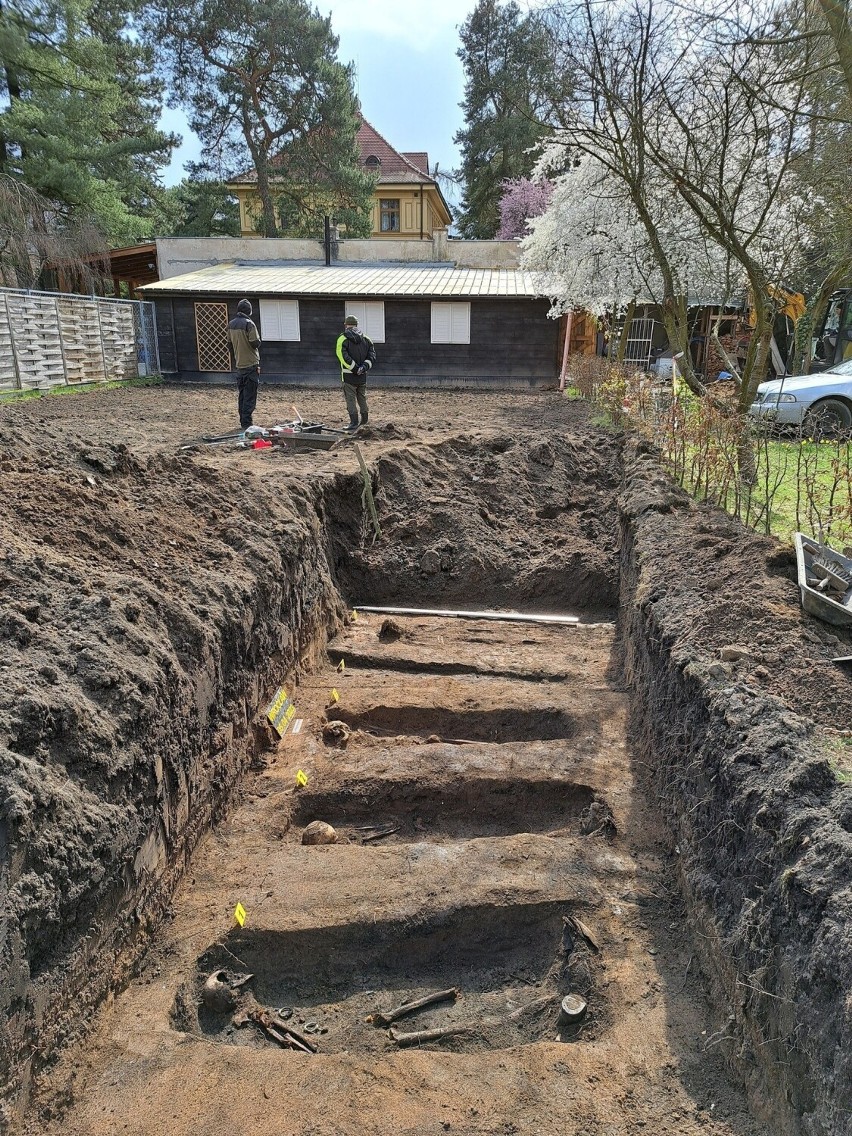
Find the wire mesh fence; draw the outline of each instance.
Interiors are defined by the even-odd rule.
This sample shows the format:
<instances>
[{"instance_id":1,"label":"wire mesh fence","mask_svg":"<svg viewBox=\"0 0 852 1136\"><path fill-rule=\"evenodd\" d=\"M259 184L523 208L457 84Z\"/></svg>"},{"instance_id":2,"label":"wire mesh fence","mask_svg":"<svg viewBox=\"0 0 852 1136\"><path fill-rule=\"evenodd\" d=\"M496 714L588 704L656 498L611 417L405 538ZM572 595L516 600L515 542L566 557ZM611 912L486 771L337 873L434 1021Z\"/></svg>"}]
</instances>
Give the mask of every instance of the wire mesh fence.
<instances>
[{"instance_id":1,"label":"wire mesh fence","mask_svg":"<svg viewBox=\"0 0 852 1136\"><path fill-rule=\"evenodd\" d=\"M154 306L148 302L79 296L70 294L0 289L0 391L42 389L91 383L119 381L160 372Z\"/></svg>"}]
</instances>

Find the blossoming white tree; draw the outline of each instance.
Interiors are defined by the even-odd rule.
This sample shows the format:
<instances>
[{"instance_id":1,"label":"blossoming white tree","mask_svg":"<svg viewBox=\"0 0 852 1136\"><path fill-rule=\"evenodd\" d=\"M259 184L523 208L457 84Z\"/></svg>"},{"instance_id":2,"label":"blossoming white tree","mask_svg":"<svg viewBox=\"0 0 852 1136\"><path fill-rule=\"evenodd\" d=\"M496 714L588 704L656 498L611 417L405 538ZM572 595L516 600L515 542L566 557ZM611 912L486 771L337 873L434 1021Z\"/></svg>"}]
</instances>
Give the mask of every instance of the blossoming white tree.
<instances>
[{"instance_id":1,"label":"blossoming white tree","mask_svg":"<svg viewBox=\"0 0 852 1136\"><path fill-rule=\"evenodd\" d=\"M540 170L557 180L553 200L527 245L528 265L559 266L557 302L594 306L653 296L660 304L671 347L686 354L688 339L687 305L692 298L725 298L746 286L757 323L741 378L739 409L745 412L766 369L774 318L779 306L778 289L796 270L810 241L808 196L799 192L794 172L808 146L808 67L793 68L775 46L749 39L720 53L710 4L699 3L688 20L681 0L630 0L602 5L594 0L565 0L549 9L551 32L561 46L562 65L572 72L574 98L562 108L561 127ZM687 364L685 377L694 390L703 390Z\"/></svg>"},{"instance_id":2,"label":"blossoming white tree","mask_svg":"<svg viewBox=\"0 0 852 1136\"><path fill-rule=\"evenodd\" d=\"M524 267L533 272L543 292L552 297L554 316L580 306L597 316L616 313L634 303L663 304L672 279L676 290L694 303L727 301L735 295L740 281L730 275L728 258L718 246L708 241L688 209L662 179L647 180L644 189L648 216L665 251L669 275L662 270L655 257L651 238L623 182L599 160L587 154L570 161L567 169L554 178L550 205L542 215L530 221L531 234L522 243ZM566 144L558 136L548 144L538 168L552 171L555 164L563 162Z\"/></svg>"}]
</instances>

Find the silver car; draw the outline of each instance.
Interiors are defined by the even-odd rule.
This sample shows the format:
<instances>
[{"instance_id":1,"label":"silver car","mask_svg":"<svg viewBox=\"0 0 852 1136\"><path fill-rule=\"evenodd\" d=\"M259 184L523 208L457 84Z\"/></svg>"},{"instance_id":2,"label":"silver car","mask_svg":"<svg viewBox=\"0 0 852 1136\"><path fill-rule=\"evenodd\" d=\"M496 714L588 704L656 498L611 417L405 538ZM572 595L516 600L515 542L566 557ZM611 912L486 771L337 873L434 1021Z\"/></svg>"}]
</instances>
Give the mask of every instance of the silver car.
<instances>
[{"instance_id":1,"label":"silver car","mask_svg":"<svg viewBox=\"0 0 852 1136\"><path fill-rule=\"evenodd\" d=\"M780 427L805 427L808 431L818 434L834 434L852 430L852 358L816 375L810 376L792 376L761 383L749 411L751 418L776 424Z\"/></svg>"}]
</instances>

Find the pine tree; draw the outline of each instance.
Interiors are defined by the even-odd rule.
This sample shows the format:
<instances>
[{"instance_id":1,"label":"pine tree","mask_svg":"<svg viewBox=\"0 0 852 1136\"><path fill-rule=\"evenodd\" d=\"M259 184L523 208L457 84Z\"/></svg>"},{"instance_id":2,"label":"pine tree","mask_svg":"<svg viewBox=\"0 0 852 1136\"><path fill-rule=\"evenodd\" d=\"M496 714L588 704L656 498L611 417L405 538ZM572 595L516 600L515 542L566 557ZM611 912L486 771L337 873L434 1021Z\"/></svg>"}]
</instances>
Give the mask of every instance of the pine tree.
<instances>
[{"instance_id":1,"label":"pine tree","mask_svg":"<svg viewBox=\"0 0 852 1136\"><path fill-rule=\"evenodd\" d=\"M22 183L50 203L54 226L94 223L114 244L129 243L151 232L152 197L157 193L157 170L167 162L176 139L156 129L161 107L161 87L152 74L152 50L136 35L134 0L50 0L0 0L0 173Z\"/></svg>"},{"instance_id":2,"label":"pine tree","mask_svg":"<svg viewBox=\"0 0 852 1136\"><path fill-rule=\"evenodd\" d=\"M565 92L553 90L559 70L554 66L552 45L544 22L535 10L525 15L514 1L480 0L460 30L461 46L457 53L464 66L466 78L464 102L465 127L454 137L461 149L462 161L459 173L464 195L458 226L464 238L492 239L500 226L499 204L506 180L529 176L536 159L531 151L548 132L552 108L564 102Z\"/></svg>"},{"instance_id":3,"label":"pine tree","mask_svg":"<svg viewBox=\"0 0 852 1136\"><path fill-rule=\"evenodd\" d=\"M165 51L165 63L174 84L175 102L185 107L211 162L217 159L221 173L233 175L250 167L256 175L264 235L275 236L282 230L294 233L318 231L324 212L335 212L352 229L367 214L373 181L359 168L355 137L359 121L351 70L337 60L338 41L327 19L305 0L273 0L255 7L248 21L245 5L234 0L193 0L179 4L164 0L156 16L155 32Z\"/></svg>"},{"instance_id":4,"label":"pine tree","mask_svg":"<svg viewBox=\"0 0 852 1136\"><path fill-rule=\"evenodd\" d=\"M157 202L159 214L158 233L163 236L185 237L240 236L239 206L235 198L230 195L226 186L220 181L196 178L190 175L177 185L168 188L160 194Z\"/></svg>"}]
</instances>

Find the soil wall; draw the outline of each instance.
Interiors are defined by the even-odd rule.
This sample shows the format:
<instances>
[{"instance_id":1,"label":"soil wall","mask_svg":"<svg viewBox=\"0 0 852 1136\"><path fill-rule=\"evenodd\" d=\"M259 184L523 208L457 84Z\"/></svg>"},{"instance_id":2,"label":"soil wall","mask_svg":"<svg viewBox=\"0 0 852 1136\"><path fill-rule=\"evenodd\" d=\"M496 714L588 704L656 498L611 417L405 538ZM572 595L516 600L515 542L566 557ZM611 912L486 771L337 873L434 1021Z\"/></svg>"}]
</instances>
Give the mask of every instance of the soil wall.
<instances>
[{"instance_id":1,"label":"soil wall","mask_svg":"<svg viewBox=\"0 0 852 1136\"><path fill-rule=\"evenodd\" d=\"M326 495L360 510L360 478L339 476L284 495L276 485L176 458L138 460L120 446L52 455L55 467L20 479L14 460L5 464L4 488L17 503L18 535L0 558L0 668L4 685L0 706L0 1095L9 1120L25 1107L32 1078L61 1045L81 1034L95 1006L126 978L152 927L162 918L195 844L227 806L247 765L271 743L262 710L278 685L312 664L343 608L332 578L323 521Z\"/></svg>"},{"instance_id":2,"label":"soil wall","mask_svg":"<svg viewBox=\"0 0 852 1136\"><path fill-rule=\"evenodd\" d=\"M852 1124L852 790L838 779L813 721L790 710L821 677L823 701L815 703L823 722L832 719L831 694L835 696L834 721L848 721L849 707L838 691L838 672L825 663L821 640L837 642L828 630L814 632L812 620L792 629L784 624L799 608L775 602L795 586L780 573L777 543L754 536L719 512L696 506L665 478L646 444L633 441L627 447L622 508L622 610L627 675L637 694L634 726L640 754L666 814L695 931L696 948L719 1007L718 1032L704 1041L706 1049L719 1046L750 1088L756 1112L765 1116L777 1136L849 1136ZM722 662L720 647L744 643L749 651L738 661ZM752 619L767 633L758 643L747 631ZM803 665L802 648L809 646L814 658L810 668ZM743 604L751 608L748 619L736 617ZM769 691L773 687L787 690L783 700Z\"/></svg>"}]
</instances>

